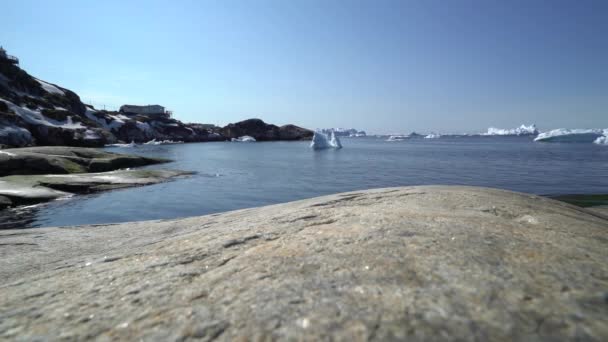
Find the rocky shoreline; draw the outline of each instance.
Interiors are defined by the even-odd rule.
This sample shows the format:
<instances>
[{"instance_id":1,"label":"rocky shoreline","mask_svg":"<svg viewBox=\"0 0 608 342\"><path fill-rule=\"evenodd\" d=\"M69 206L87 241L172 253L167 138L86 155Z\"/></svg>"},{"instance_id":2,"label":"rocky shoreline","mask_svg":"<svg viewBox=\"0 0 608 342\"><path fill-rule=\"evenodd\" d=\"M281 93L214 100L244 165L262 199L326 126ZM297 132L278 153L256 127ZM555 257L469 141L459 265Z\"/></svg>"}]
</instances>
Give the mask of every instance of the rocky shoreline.
<instances>
[{"instance_id":1,"label":"rocky shoreline","mask_svg":"<svg viewBox=\"0 0 608 342\"><path fill-rule=\"evenodd\" d=\"M0 210L5 208L40 203L77 194L88 193L121 188L159 183L178 176L188 175L192 172L177 170L131 170L130 168L169 162L171 160L113 153L91 148L57 146L55 147L39 147L8 149L0 151ZM6 228L2 222L0 228Z\"/></svg>"},{"instance_id":2,"label":"rocky shoreline","mask_svg":"<svg viewBox=\"0 0 608 342\"><path fill-rule=\"evenodd\" d=\"M120 112L97 109L90 105L84 104L76 93L57 85L35 78L9 60L0 58L0 147L49 146L62 146L101 147L107 144L124 143L141 143L153 140L163 141L167 140L189 142L227 141L245 135L251 136L260 141L277 140L310 140L313 134L310 130L293 125L285 125L280 127L266 123L259 119L250 119L220 127L208 124L184 123L168 115L133 115Z\"/></svg>"},{"instance_id":3,"label":"rocky shoreline","mask_svg":"<svg viewBox=\"0 0 608 342\"><path fill-rule=\"evenodd\" d=\"M94 339L311 340L606 340L608 336L608 307L606 303L608 283L608 216L547 198L495 189L452 186L422 186L351 192L282 204L185 219L88 226L34 229L23 231L0 231L0 339Z\"/></svg>"}]
</instances>

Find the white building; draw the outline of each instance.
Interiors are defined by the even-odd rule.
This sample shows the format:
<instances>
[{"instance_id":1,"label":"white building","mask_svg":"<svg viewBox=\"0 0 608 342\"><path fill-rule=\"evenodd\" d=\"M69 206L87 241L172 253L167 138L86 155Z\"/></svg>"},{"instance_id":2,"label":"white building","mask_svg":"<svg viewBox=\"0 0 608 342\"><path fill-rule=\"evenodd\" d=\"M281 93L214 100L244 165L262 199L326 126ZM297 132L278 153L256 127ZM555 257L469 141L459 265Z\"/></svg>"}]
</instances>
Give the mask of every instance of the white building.
<instances>
[{"instance_id":1,"label":"white building","mask_svg":"<svg viewBox=\"0 0 608 342\"><path fill-rule=\"evenodd\" d=\"M170 116L170 112L166 111L164 106L156 105L148 105L144 106L130 105L121 106L119 111L124 114L139 115L165 115Z\"/></svg>"}]
</instances>

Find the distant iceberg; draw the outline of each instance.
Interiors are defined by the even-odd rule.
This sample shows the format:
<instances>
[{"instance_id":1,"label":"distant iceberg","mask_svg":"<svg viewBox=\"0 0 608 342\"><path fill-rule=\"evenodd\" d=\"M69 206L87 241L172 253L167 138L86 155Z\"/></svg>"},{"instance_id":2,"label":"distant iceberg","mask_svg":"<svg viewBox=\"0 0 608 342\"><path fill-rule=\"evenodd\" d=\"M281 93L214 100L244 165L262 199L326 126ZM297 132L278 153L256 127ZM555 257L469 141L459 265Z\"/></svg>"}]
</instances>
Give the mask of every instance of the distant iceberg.
<instances>
[{"instance_id":1,"label":"distant iceberg","mask_svg":"<svg viewBox=\"0 0 608 342\"><path fill-rule=\"evenodd\" d=\"M158 141L155 139L153 139L149 141L144 143L146 145L157 145L176 144L181 144L185 142L181 141L177 141L167 140Z\"/></svg>"},{"instance_id":2,"label":"distant iceberg","mask_svg":"<svg viewBox=\"0 0 608 342\"><path fill-rule=\"evenodd\" d=\"M431 133L427 135L423 138L428 139L437 139L441 137L441 135L439 134L433 133Z\"/></svg>"},{"instance_id":3,"label":"distant iceberg","mask_svg":"<svg viewBox=\"0 0 608 342\"><path fill-rule=\"evenodd\" d=\"M406 135L390 135L386 141L393 142L400 141L404 141L410 138L410 136Z\"/></svg>"},{"instance_id":4,"label":"distant iceberg","mask_svg":"<svg viewBox=\"0 0 608 342\"><path fill-rule=\"evenodd\" d=\"M608 147L608 132L605 131L604 133L605 135L598 137L594 142L595 144L602 145L607 145Z\"/></svg>"},{"instance_id":5,"label":"distant iceberg","mask_svg":"<svg viewBox=\"0 0 608 342\"><path fill-rule=\"evenodd\" d=\"M232 138L231 141L234 142L256 142L256 139L250 136L245 135L238 138Z\"/></svg>"},{"instance_id":6,"label":"distant iceberg","mask_svg":"<svg viewBox=\"0 0 608 342\"><path fill-rule=\"evenodd\" d=\"M522 124L520 127L512 129L504 129L489 127L486 133L482 133L481 135L490 136L519 136L534 135L538 135L539 133L538 129L537 129L535 124L527 126Z\"/></svg>"},{"instance_id":7,"label":"distant iceberg","mask_svg":"<svg viewBox=\"0 0 608 342\"><path fill-rule=\"evenodd\" d=\"M541 133L533 140L539 142L558 142L581 143L590 143L598 141L598 140L603 141L601 137L605 137L608 132L608 129L563 129L559 128L561 129L556 129L546 132Z\"/></svg>"},{"instance_id":8,"label":"distant iceberg","mask_svg":"<svg viewBox=\"0 0 608 342\"><path fill-rule=\"evenodd\" d=\"M131 143L125 144L118 143L105 145L105 147L124 147L128 148L135 147L138 145L133 141Z\"/></svg>"},{"instance_id":9,"label":"distant iceberg","mask_svg":"<svg viewBox=\"0 0 608 342\"><path fill-rule=\"evenodd\" d=\"M366 132L361 130L360 132L359 130L352 128L348 129L342 128L329 128L325 129L321 129L320 131L328 136L331 136L331 133L335 133L336 136L340 137L364 137L366 136Z\"/></svg>"},{"instance_id":10,"label":"distant iceberg","mask_svg":"<svg viewBox=\"0 0 608 342\"><path fill-rule=\"evenodd\" d=\"M310 147L315 150L327 149L332 148L338 149L342 148L341 142L337 136L332 132L331 139L324 133L320 132L321 131L316 131L313 136L312 141Z\"/></svg>"}]
</instances>

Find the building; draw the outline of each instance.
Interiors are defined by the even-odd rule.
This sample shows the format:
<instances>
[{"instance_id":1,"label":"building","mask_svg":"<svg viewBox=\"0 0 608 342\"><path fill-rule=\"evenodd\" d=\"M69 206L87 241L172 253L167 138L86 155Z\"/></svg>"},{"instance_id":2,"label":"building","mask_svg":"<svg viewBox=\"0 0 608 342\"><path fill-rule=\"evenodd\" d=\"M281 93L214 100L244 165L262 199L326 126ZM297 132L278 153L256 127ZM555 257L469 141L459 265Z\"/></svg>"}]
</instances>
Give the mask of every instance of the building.
<instances>
[{"instance_id":1,"label":"building","mask_svg":"<svg viewBox=\"0 0 608 342\"><path fill-rule=\"evenodd\" d=\"M144 106L132 105L122 105L119 110L120 112L126 115L135 115L158 116L170 116L171 112L165 110L165 107L158 105L148 105Z\"/></svg>"},{"instance_id":2,"label":"building","mask_svg":"<svg viewBox=\"0 0 608 342\"><path fill-rule=\"evenodd\" d=\"M5 49L1 46L0 47L0 59L8 60L10 62L14 64L19 64L19 62L18 58L7 54Z\"/></svg>"}]
</instances>

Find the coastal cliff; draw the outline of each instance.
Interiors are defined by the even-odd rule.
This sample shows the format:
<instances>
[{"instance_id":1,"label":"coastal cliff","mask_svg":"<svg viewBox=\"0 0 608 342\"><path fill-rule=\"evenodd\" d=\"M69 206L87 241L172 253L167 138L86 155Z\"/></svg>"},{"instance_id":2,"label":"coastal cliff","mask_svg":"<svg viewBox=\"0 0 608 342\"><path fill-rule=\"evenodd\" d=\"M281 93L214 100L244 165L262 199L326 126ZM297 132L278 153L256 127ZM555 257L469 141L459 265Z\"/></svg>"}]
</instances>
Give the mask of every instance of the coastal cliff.
<instances>
[{"instance_id":1,"label":"coastal cliff","mask_svg":"<svg viewBox=\"0 0 608 342\"><path fill-rule=\"evenodd\" d=\"M232 126L243 128L238 130L243 135L260 136L261 140L303 140L312 138L312 131L292 125L279 127L262 123L253 127L242 124L251 120L229 125L225 128L201 124L186 124L167 115L125 115L119 112L102 110L84 104L76 93L59 86L36 78L30 75L11 60L0 58L0 146L17 147L41 145L57 145L91 147L97 147L120 142L134 142L138 143L154 140L168 140L190 142L223 141L234 138Z\"/></svg>"},{"instance_id":2,"label":"coastal cliff","mask_svg":"<svg viewBox=\"0 0 608 342\"><path fill-rule=\"evenodd\" d=\"M606 304L608 281L608 219L604 215L542 197L494 189L451 186L422 186L350 192L271 206L184 219L61 228L0 231L0 339L36 339L207 340L567 340L608 340L608 308Z\"/></svg>"}]
</instances>

